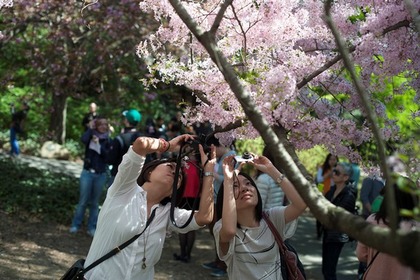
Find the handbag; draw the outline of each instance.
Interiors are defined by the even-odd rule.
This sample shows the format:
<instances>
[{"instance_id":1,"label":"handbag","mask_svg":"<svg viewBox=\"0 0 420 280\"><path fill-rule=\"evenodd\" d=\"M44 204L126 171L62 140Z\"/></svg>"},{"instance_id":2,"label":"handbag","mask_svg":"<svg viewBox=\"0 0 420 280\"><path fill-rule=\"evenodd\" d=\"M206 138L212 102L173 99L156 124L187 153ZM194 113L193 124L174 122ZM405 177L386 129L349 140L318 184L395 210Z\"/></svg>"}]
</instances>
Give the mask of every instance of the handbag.
<instances>
[{"instance_id":1,"label":"handbag","mask_svg":"<svg viewBox=\"0 0 420 280\"><path fill-rule=\"evenodd\" d=\"M281 237L274 225L268 217L267 213L263 212L263 217L272 233L274 236L279 248L281 259L281 268L282 278L285 280L289 279L292 280L302 280L306 279L306 277L303 266L294 247L288 242L284 242Z\"/></svg>"},{"instance_id":2,"label":"handbag","mask_svg":"<svg viewBox=\"0 0 420 280\"><path fill-rule=\"evenodd\" d=\"M130 239L119 246L116 247L106 254L88 266L88 267L84 268L85 259L80 259L75 262L65 273L59 280L83 280L85 273L92 269L107 259L115 255L123 249L129 245L145 232L145 231L152 221L155 215L155 210L158 208L155 208L152 212L147 222L145 227L142 232L134 236Z\"/></svg>"}]
</instances>

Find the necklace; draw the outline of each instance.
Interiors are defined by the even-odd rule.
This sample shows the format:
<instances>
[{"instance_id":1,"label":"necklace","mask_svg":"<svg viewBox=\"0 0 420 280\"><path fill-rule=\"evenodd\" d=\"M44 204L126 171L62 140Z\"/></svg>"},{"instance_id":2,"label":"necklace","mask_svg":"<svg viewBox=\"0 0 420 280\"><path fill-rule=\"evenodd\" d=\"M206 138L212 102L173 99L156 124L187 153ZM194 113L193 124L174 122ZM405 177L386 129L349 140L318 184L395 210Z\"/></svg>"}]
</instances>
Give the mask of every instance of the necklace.
<instances>
[{"instance_id":1,"label":"necklace","mask_svg":"<svg viewBox=\"0 0 420 280\"><path fill-rule=\"evenodd\" d=\"M146 247L148 239L150 233L150 229L147 229L147 234L146 234L143 236L144 242L143 250L144 256L142 260L142 269L146 269L147 265L146 264Z\"/></svg>"}]
</instances>

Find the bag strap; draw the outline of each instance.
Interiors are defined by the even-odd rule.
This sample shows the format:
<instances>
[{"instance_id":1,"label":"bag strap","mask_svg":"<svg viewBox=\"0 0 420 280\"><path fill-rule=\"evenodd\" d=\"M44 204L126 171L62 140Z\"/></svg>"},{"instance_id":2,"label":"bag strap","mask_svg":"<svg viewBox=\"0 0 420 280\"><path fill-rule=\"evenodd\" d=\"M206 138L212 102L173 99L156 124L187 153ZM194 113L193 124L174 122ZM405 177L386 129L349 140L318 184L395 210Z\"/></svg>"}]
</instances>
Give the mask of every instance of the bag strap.
<instances>
[{"instance_id":1,"label":"bag strap","mask_svg":"<svg viewBox=\"0 0 420 280\"><path fill-rule=\"evenodd\" d=\"M279 233L272 222L269 218L267 213L263 211L262 216L263 218L266 222L274 237L279 247L281 256L284 256L285 254L284 243Z\"/></svg>"},{"instance_id":2,"label":"bag strap","mask_svg":"<svg viewBox=\"0 0 420 280\"><path fill-rule=\"evenodd\" d=\"M366 279L366 276L369 269L380 252L378 250L371 260L367 266L364 273L363 274L363 279Z\"/></svg>"},{"instance_id":3,"label":"bag strap","mask_svg":"<svg viewBox=\"0 0 420 280\"><path fill-rule=\"evenodd\" d=\"M139 237L143 234L154 218L155 214L155 212L157 208L155 208L152 212L148 220L147 221L146 225L142 232L134 236L130 239L119 246L116 247L106 254L78 273L82 275L84 274L107 259L117 254L118 253L133 242Z\"/></svg>"}]
</instances>

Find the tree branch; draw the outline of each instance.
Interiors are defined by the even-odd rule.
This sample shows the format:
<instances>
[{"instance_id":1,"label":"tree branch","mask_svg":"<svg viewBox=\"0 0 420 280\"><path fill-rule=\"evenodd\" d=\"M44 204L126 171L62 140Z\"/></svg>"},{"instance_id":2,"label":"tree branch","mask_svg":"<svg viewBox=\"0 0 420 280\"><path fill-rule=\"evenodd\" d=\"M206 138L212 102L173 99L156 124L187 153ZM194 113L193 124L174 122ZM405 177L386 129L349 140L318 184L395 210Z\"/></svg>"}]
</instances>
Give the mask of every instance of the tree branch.
<instances>
[{"instance_id":1,"label":"tree branch","mask_svg":"<svg viewBox=\"0 0 420 280\"><path fill-rule=\"evenodd\" d=\"M350 58L350 53L342 39L332 19L331 10L332 0L325 1L325 17L324 19L334 36L338 48L343 58L343 62L349 73L353 82L357 92L362 101L369 123L378 146L378 149L381 169L386 180L387 193L388 201L392 201L392 203L387 203L389 217L389 223L391 231L391 236L393 244L399 244L397 236L397 230L398 226L397 219L397 210L395 204L395 196L393 190L391 189L393 185L393 181L390 175L390 172L386 165L386 161L385 146L379 129L376 115L369 106L369 102L368 95L357 74L353 62ZM401 251L395 246L398 258L406 260L404 262L411 261L405 259ZM412 266L415 267L414 263Z\"/></svg>"},{"instance_id":2,"label":"tree branch","mask_svg":"<svg viewBox=\"0 0 420 280\"><path fill-rule=\"evenodd\" d=\"M228 6L232 4L233 0L226 0L220 7L220 9L216 16L216 17L210 30L210 34L211 32L214 36L216 33L217 29L218 29L226 11L228 7Z\"/></svg>"},{"instance_id":3,"label":"tree branch","mask_svg":"<svg viewBox=\"0 0 420 280\"><path fill-rule=\"evenodd\" d=\"M331 60L327 62L321 67L312 73L307 76L303 78L303 80L298 83L297 84L297 88L300 89L310 82L311 81L316 77L321 74L328 69L338 62L343 59L342 54L340 53ZM410 23L410 21L406 20L404 20L386 28L382 31L382 35L385 35L390 32L398 29L404 27L409 27ZM356 50L356 46L351 46L347 49L350 54ZM420 19L416 20L420 21ZM419 16L417 17L420 18Z\"/></svg>"}]
</instances>

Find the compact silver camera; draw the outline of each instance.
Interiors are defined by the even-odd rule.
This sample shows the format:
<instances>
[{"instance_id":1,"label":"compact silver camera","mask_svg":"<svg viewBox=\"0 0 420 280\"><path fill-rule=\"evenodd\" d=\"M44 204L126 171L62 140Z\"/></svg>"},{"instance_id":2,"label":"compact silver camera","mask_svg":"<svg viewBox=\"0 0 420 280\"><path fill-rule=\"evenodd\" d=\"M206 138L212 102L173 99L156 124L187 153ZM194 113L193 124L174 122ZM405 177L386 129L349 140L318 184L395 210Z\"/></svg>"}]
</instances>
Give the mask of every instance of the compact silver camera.
<instances>
[{"instance_id":1,"label":"compact silver camera","mask_svg":"<svg viewBox=\"0 0 420 280\"><path fill-rule=\"evenodd\" d=\"M243 155L241 155L235 156L235 160L237 163L244 162L252 161L255 158L248 152L244 152Z\"/></svg>"}]
</instances>

